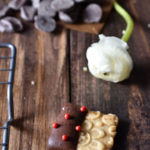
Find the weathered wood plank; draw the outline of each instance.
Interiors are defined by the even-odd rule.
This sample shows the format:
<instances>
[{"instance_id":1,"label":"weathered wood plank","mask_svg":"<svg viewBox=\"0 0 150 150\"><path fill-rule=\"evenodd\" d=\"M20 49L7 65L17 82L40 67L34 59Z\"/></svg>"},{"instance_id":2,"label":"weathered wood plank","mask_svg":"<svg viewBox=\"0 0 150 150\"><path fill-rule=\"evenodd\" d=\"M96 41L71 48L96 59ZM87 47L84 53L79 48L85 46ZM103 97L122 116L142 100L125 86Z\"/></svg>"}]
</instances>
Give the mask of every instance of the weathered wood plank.
<instances>
[{"instance_id":1,"label":"weathered wood plank","mask_svg":"<svg viewBox=\"0 0 150 150\"><path fill-rule=\"evenodd\" d=\"M114 148L116 150L150 150L150 100L150 67L150 34L149 29L147 26L150 22L150 16L149 18L150 8L149 10L150 0L140 1L136 0L136 4L133 0L129 0L122 5L131 13L135 20L135 27L134 32L129 42L129 44L135 67L130 79L124 82L117 84L111 83L96 79L88 72L83 72L83 67L87 66L85 55L87 47L93 42L98 40L97 36L85 33L64 30L60 33L56 34L48 34L37 31L32 27L20 34L0 34L0 42L11 42L15 44L17 48L17 57L14 90L14 100L15 120L14 125L11 129L10 145L9 149L14 150L45 150L47 145L47 139L50 131L49 127L55 118L63 104L71 99L72 102L76 104L86 105L89 109L100 110L105 113L111 112L116 114L120 117L120 122ZM103 33L107 35L114 35L120 37L123 29L125 29L125 23L120 16L113 11L107 21ZM5 116L0 115L0 126L7 117L5 107L7 104L3 96L0 96L0 113ZM0 67L3 67L7 64L0 62ZM5 90L6 88L0 86L0 92ZM30 81L34 81L35 85L32 85ZM1 51L0 54L4 54Z\"/></svg>"},{"instance_id":2,"label":"weathered wood plank","mask_svg":"<svg viewBox=\"0 0 150 150\"><path fill-rule=\"evenodd\" d=\"M149 117L150 109L150 104L149 100L150 96L149 89L149 65L150 53L149 49L150 43L150 33L145 31L148 30L147 26L143 27L141 23L137 17L137 13L143 21L144 19L143 14L148 14L149 10L144 8L145 4L141 1L136 4L129 0L125 7L133 16L135 20L135 27L134 32L129 42L130 50L134 60L135 67L130 79L118 84L115 84L96 79L88 72L83 72L83 67L87 65L87 61L85 57L86 50L89 45L93 42L97 41L99 39L97 37L92 35L71 31L70 34L70 49L71 77L71 91L72 102L81 104L85 105L94 110L98 109L105 113L111 112L116 114L120 117L120 122L114 148L115 149L128 150L126 149L135 150L140 149L144 150L148 150L150 147L149 139L150 133L150 121ZM121 37L122 30L125 29L125 23L119 15L113 12L109 18L104 28L103 33L107 35L112 35L116 36ZM135 5L140 8L136 11ZM149 19L148 15L146 20L150 20ZM142 6L144 10L140 10ZM148 4L150 3L147 1L145 2Z\"/></svg>"},{"instance_id":3,"label":"weathered wood plank","mask_svg":"<svg viewBox=\"0 0 150 150\"><path fill-rule=\"evenodd\" d=\"M22 149L28 149L45 150L47 146L47 141L50 131L49 127L55 118L59 111L61 106L66 102L69 101L69 90L68 86L69 81L68 70L67 72L68 65L66 43L66 31L64 30L59 34L49 34L40 32L32 28L22 34L0 34L1 41L6 42L11 42L16 45L17 49L17 56L15 77L14 86L14 105L15 119L14 125L11 129L11 132L9 149L14 149L18 150ZM0 107L4 107L4 103L0 103Z\"/></svg>"},{"instance_id":4,"label":"weathered wood plank","mask_svg":"<svg viewBox=\"0 0 150 150\"><path fill-rule=\"evenodd\" d=\"M150 17L148 15L150 11L148 7L150 5L150 1L145 0L144 4L142 1L137 1L136 3L132 3L132 1L129 1L128 5L130 6L130 9L132 13L136 20L136 27L134 31L133 37L130 42L131 48L133 52L133 55L135 63L135 68L130 82L132 83L131 88L130 96L128 104L128 107L130 122L131 123L128 135L129 147L132 150L139 149L146 150L150 149L150 140L149 142L150 136L150 100L149 102L150 96L150 78L149 80L150 73L149 69L150 63L150 34L149 30L148 25L150 21Z\"/></svg>"}]
</instances>

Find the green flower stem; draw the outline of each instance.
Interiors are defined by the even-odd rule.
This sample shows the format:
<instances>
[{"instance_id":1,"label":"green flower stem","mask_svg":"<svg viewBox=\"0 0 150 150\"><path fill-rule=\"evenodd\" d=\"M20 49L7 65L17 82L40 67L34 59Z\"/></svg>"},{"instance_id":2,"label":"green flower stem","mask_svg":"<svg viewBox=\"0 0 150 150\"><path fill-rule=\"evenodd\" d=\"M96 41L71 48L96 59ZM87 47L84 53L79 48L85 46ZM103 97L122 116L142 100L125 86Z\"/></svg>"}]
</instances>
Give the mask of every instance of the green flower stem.
<instances>
[{"instance_id":1,"label":"green flower stem","mask_svg":"<svg viewBox=\"0 0 150 150\"><path fill-rule=\"evenodd\" d=\"M134 23L131 17L127 11L122 7L120 6L118 2L114 2L114 7L117 12L124 18L127 24L126 30L124 35L122 37L122 41L123 39L126 43L128 41L132 33L134 27Z\"/></svg>"}]
</instances>

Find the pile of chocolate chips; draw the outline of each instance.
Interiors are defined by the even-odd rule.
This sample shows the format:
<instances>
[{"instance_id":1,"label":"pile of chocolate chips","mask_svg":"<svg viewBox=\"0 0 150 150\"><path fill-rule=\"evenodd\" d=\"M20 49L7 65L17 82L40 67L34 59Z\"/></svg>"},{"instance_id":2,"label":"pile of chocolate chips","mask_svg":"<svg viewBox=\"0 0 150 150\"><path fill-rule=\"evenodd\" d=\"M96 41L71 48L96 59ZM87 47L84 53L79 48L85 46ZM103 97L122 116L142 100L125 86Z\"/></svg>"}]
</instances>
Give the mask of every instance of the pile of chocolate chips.
<instances>
[{"instance_id":1,"label":"pile of chocolate chips","mask_svg":"<svg viewBox=\"0 0 150 150\"><path fill-rule=\"evenodd\" d=\"M0 32L18 32L23 30L23 24L21 20L18 18L22 17L20 18L26 21L33 22L34 22L35 27L40 30L46 32L53 32L56 28L56 20L60 20L67 23L96 23L100 21L102 16L102 10L100 5L94 0L10 0L10 2L6 5L1 5L0 3ZM19 11L20 13L20 17L14 17Z\"/></svg>"}]
</instances>

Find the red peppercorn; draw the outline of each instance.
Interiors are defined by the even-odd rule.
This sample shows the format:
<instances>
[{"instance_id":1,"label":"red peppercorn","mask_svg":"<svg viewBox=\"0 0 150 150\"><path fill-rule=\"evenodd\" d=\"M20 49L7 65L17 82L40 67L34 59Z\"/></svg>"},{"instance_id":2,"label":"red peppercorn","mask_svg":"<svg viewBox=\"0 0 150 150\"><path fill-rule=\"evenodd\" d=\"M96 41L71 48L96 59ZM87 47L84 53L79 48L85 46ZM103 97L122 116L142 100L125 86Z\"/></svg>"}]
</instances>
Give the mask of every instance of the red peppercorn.
<instances>
[{"instance_id":1,"label":"red peppercorn","mask_svg":"<svg viewBox=\"0 0 150 150\"><path fill-rule=\"evenodd\" d=\"M80 131L81 130L81 126L76 126L75 129L76 131Z\"/></svg>"},{"instance_id":2,"label":"red peppercorn","mask_svg":"<svg viewBox=\"0 0 150 150\"><path fill-rule=\"evenodd\" d=\"M68 139L67 135L63 134L65 135L62 135L62 140L65 141Z\"/></svg>"},{"instance_id":3,"label":"red peppercorn","mask_svg":"<svg viewBox=\"0 0 150 150\"><path fill-rule=\"evenodd\" d=\"M58 126L59 125L55 122L54 124L53 122L53 128L57 128Z\"/></svg>"},{"instance_id":4,"label":"red peppercorn","mask_svg":"<svg viewBox=\"0 0 150 150\"><path fill-rule=\"evenodd\" d=\"M69 119L70 117L70 116L67 112L64 117L65 119Z\"/></svg>"},{"instance_id":5,"label":"red peppercorn","mask_svg":"<svg viewBox=\"0 0 150 150\"><path fill-rule=\"evenodd\" d=\"M81 112L85 112L86 111L86 107L84 106L83 105L80 109Z\"/></svg>"}]
</instances>

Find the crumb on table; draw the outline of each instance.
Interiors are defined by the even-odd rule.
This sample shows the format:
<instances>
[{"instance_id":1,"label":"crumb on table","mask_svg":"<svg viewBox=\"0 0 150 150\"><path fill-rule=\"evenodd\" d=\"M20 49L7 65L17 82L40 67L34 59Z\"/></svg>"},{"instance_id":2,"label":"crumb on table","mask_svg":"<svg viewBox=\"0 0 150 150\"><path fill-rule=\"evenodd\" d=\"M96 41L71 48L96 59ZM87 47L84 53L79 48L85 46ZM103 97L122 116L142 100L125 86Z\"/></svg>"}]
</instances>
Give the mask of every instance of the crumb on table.
<instances>
[{"instance_id":1,"label":"crumb on table","mask_svg":"<svg viewBox=\"0 0 150 150\"><path fill-rule=\"evenodd\" d=\"M127 30L122 30L122 34L124 35L126 31Z\"/></svg>"},{"instance_id":2,"label":"crumb on table","mask_svg":"<svg viewBox=\"0 0 150 150\"><path fill-rule=\"evenodd\" d=\"M83 67L83 71L85 72L89 70L88 69L87 67Z\"/></svg>"},{"instance_id":3,"label":"crumb on table","mask_svg":"<svg viewBox=\"0 0 150 150\"><path fill-rule=\"evenodd\" d=\"M35 81L31 81L31 85L35 85Z\"/></svg>"}]
</instances>

